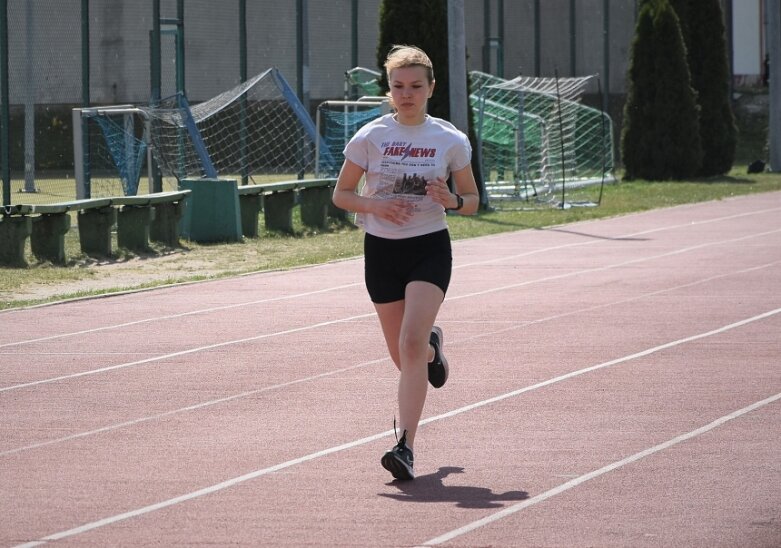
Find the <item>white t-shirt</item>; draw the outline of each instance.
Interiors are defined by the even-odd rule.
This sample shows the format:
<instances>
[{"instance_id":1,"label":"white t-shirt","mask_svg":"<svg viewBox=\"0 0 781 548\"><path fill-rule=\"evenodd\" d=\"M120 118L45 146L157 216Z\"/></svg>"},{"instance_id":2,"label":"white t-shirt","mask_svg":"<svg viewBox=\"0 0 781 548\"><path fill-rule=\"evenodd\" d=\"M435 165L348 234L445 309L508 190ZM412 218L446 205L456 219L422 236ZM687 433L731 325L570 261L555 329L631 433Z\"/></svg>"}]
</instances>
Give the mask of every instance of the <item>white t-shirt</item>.
<instances>
[{"instance_id":1,"label":"white t-shirt","mask_svg":"<svg viewBox=\"0 0 781 548\"><path fill-rule=\"evenodd\" d=\"M357 221L367 233L383 238L396 239L419 236L447 228L444 208L426 195L426 182L438 177L447 180L451 172L460 170L469 165L471 157L471 147L465 134L447 121L427 115L423 123L416 126L408 126L399 123L390 113L366 125L357 132L345 148L344 157L365 170L365 184L360 195L377 199L403 199L414 203L414 212L406 224L400 226L371 214L358 214Z\"/></svg>"}]
</instances>

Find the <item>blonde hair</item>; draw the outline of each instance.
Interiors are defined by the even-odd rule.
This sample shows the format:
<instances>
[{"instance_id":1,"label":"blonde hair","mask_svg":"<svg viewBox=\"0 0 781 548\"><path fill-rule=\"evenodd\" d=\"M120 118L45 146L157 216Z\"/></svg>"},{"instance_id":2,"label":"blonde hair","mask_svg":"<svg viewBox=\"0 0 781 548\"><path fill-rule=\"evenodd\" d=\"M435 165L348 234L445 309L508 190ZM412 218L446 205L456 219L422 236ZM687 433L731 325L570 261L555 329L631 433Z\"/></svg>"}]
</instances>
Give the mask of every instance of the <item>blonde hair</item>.
<instances>
[{"instance_id":1,"label":"blonde hair","mask_svg":"<svg viewBox=\"0 0 781 548\"><path fill-rule=\"evenodd\" d=\"M406 45L393 45L386 58L384 66L389 81L391 73L394 69L418 66L423 67L426 71L426 73L429 84L434 82L433 64L425 52L418 47Z\"/></svg>"}]
</instances>

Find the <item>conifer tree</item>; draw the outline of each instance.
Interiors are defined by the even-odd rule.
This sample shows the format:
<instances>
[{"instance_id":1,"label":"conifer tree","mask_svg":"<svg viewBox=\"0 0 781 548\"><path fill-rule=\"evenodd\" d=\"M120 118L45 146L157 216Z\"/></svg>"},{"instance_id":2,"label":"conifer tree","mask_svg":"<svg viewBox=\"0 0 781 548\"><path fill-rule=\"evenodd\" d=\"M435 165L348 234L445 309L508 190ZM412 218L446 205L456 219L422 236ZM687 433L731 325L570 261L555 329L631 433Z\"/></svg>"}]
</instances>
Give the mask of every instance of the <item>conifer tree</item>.
<instances>
[{"instance_id":1,"label":"conifer tree","mask_svg":"<svg viewBox=\"0 0 781 548\"><path fill-rule=\"evenodd\" d=\"M384 91L388 90L387 76L384 69L384 63L388 53L393 45L410 45L418 47L427 53L434 66L436 84L434 93L428 104L428 111L432 116L449 119L450 110L449 105L448 47L447 6L446 0L382 0L379 10L379 39L377 51L378 68L382 74L380 83Z\"/></svg>"},{"instance_id":2,"label":"conifer tree","mask_svg":"<svg viewBox=\"0 0 781 548\"><path fill-rule=\"evenodd\" d=\"M645 0L641 5L630 61L628 79L628 92L622 134L622 154L628 179L638 178L656 180L683 179L696 175L701 165L702 156L696 95L692 88L679 21L668 0Z\"/></svg>"},{"instance_id":3,"label":"conifer tree","mask_svg":"<svg viewBox=\"0 0 781 548\"><path fill-rule=\"evenodd\" d=\"M698 174L704 176L720 175L729 171L734 161L737 137L737 130L729 96L729 67L724 16L719 0L672 0L672 4L679 18L682 32L687 51L687 59L693 87L697 93L697 101L700 108L700 127L699 131L703 150L703 160Z\"/></svg>"}]
</instances>

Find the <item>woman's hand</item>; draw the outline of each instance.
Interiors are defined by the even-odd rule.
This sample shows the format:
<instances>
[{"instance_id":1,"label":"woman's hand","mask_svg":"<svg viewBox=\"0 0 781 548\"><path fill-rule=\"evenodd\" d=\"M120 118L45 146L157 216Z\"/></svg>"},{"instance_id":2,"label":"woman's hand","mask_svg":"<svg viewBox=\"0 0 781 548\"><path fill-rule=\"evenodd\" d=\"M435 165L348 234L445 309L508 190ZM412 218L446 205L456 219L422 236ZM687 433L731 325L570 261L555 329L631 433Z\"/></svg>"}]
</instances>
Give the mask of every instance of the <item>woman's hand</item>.
<instances>
[{"instance_id":1,"label":"woman's hand","mask_svg":"<svg viewBox=\"0 0 781 548\"><path fill-rule=\"evenodd\" d=\"M445 180L441 178L437 178L427 182L426 193L433 201L441 205L446 209L457 207L457 198L450 190Z\"/></svg>"},{"instance_id":2,"label":"woman's hand","mask_svg":"<svg viewBox=\"0 0 781 548\"><path fill-rule=\"evenodd\" d=\"M405 224L409 220L413 213L415 208L414 204L405 200L397 199L376 199L371 201L371 213L377 216L400 226Z\"/></svg>"}]
</instances>

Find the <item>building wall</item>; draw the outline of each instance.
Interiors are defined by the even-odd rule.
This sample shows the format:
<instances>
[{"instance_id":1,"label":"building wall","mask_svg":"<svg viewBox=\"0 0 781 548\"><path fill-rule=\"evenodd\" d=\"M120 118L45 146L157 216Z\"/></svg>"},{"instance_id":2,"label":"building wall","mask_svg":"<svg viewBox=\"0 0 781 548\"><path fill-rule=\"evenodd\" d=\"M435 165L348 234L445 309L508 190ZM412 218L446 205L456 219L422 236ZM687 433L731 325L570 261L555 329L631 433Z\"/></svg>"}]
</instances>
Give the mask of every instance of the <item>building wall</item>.
<instances>
[{"instance_id":1,"label":"building wall","mask_svg":"<svg viewBox=\"0 0 781 548\"><path fill-rule=\"evenodd\" d=\"M10 91L13 104L22 104L33 94L35 103L73 104L81 102L81 0L34 0L9 2ZM147 102L150 95L150 32L152 28L152 0L90 0L90 98L94 104ZM185 67L186 88L192 101L203 100L231 87L239 81L238 0L184 0ZM312 98L337 98L343 96L344 72L352 67L351 0L309 1L309 90ZM292 0L247 0L248 70L253 75L275 65L295 88L296 84L296 2ZM504 76L535 73L533 0L504 1L504 14L498 14L498 0L491 0L493 34L497 32L500 17L504 25ZM569 75L569 0L547 0L541 3L541 75L552 75L557 68L561 75ZM577 14L577 73L602 73L602 0L579 0ZM633 2L611 0L610 89L622 92L628 46L633 26ZM376 69L379 0L360 0L358 4L358 65ZM469 70L483 69L482 57L485 2L481 0L465 0L465 11ZM173 34L164 32L162 39L163 69L163 95L175 92L175 44ZM176 0L161 0L161 17L176 18Z\"/></svg>"},{"instance_id":2,"label":"building wall","mask_svg":"<svg viewBox=\"0 0 781 548\"><path fill-rule=\"evenodd\" d=\"M79 104L82 98L81 73L80 0L22 0L9 2L10 91L12 104ZM150 96L150 32L152 28L152 0L90 0L90 99L94 104L146 103ZM238 0L185 0L185 81L189 98L195 103L213 96L239 83ZM626 71L638 0L577 0L575 15L575 75L600 74L602 88L614 94L624 93ZM309 49L308 92L313 100L341 98L344 90L344 74L352 65L352 0L308 1ZM275 66L296 89L296 0L247 0L248 60L250 76ZM504 0L504 13L498 13L499 0L487 0L491 15L490 36L498 37L500 21L504 29L503 71L506 78L536 74L534 0ZM570 0L540 0L540 76L572 76L570 50ZM743 0L733 3L736 75L760 75L763 56L761 9L762 0ZM380 0L358 0L358 65L377 70L376 54ZM483 70L485 0L465 0L466 38L469 70ZM163 96L175 92L174 35L165 32L162 38L163 62ZM176 18L176 0L161 0L161 17ZM603 28L605 3L609 8L609 26L607 36ZM609 66L605 66L604 37L609 36Z\"/></svg>"}]
</instances>

